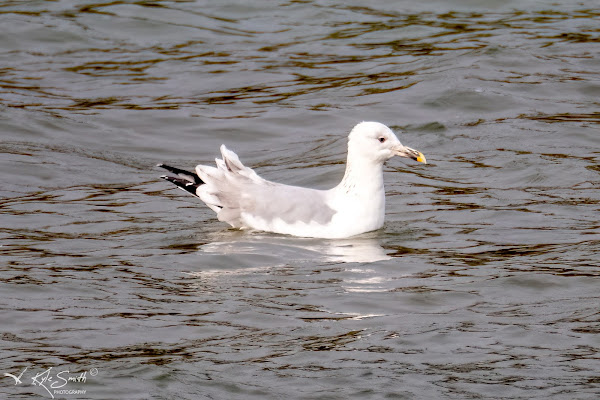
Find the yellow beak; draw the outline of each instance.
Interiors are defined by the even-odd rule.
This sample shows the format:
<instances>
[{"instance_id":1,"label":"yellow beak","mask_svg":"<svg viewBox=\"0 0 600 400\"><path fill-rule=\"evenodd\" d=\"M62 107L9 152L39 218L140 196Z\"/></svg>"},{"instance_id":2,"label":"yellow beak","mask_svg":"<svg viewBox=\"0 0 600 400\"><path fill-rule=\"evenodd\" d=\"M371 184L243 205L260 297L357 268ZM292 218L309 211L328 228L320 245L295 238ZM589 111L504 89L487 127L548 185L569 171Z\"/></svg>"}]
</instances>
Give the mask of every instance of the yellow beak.
<instances>
[{"instance_id":1,"label":"yellow beak","mask_svg":"<svg viewBox=\"0 0 600 400\"><path fill-rule=\"evenodd\" d=\"M396 150L396 155L403 157L407 157L422 163L427 164L426 159L424 155L419 151L405 146L401 146L400 148Z\"/></svg>"}]
</instances>

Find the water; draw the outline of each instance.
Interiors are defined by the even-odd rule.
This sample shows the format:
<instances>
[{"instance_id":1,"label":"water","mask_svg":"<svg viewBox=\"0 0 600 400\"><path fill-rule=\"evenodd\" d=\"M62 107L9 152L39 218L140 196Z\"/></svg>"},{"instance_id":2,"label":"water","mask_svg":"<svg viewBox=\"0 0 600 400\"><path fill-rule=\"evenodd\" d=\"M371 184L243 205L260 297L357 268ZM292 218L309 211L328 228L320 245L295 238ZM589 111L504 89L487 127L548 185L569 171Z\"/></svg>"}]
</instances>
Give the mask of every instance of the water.
<instances>
[{"instance_id":1,"label":"water","mask_svg":"<svg viewBox=\"0 0 600 400\"><path fill-rule=\"evenodd\" d=\"M595 2L508 1L370 2L303 1L281 2L97 2L94 1L4 1L0 6L0 30L1 236L0 392L3 398L310 399L387 398L418 399L597 399L600 395L599 323L600 179L600 59L598 55L600 13ZM317 240L228 230L207 207L158 179L158 161L185 168L212 161L224 142L267 179L327 189L341 180L347 131L361 120L377 120L393 127L405 144L425 152L429 165L391 159L386 168L387 211L384 229L347 240Z\"/></svg>"}]
</instances>

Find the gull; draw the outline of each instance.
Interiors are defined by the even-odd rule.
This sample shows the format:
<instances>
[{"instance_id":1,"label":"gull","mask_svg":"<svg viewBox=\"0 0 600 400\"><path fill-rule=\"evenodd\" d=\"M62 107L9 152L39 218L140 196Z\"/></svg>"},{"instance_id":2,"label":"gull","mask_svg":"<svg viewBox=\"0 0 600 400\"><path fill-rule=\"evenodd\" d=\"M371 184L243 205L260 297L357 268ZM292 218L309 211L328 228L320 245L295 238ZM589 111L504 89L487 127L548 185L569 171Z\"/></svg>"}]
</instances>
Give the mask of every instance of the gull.
<instances>
[{"instance_id":1,"label":"gull","mask_svg":"<svg viewBox=\"0 0 600 400\"><path fill-rule=\"evenodd\" d=\"M227 223L233 228L255 230L306 237L335 239L349 237L383 228L385 212L385 196L383 176L383 164L394 156L406 157L426 164L426 159L421 152L403 145L389 127L377 122L361 122L352 129L348 137L348 154L344 177L338 185L328 190L321 190L281 184L263 179L252 169L243 165L236 154L221 144L220 148L222 159L216 158L216 167L201 165L196 166L195 173L163 164L156 165L177 176L166 175L160 176L181 189L197 197L216 213L219 220Z\"/></svg>"}]
</instances>

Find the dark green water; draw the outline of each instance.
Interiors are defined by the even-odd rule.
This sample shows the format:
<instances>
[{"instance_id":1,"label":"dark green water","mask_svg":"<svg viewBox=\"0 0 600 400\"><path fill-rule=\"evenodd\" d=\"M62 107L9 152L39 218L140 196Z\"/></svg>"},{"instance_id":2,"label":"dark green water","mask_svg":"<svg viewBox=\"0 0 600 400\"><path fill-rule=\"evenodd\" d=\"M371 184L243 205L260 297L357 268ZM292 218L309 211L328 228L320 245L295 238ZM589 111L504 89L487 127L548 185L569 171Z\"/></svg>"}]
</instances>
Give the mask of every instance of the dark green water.
<instances>
[{"instance_id":1,"label":"dark green water","mask_svg":"<svg viewBox=\"0 0 600 400\"><path fill-rule=\"evenodd\" d=\"M81 399L377 399L597 399L600 395L600 108L600 12L595 1L495 1L369 2L311 1L272 2L114 1L5 1L0 3L0 166L3 178L0 194L0 397L8 399L50 398ZM198 163L212 163L223 142L265 178L298 185L328 188L342 177L347 132L361 120L375 120L393 127L404 144L425 152L429 165L391 159L386 168L387 211L384 229L348 240L326 241L228 230L208 208L158 179L158 161L189 169Z\"/></svg>"}]
</instances>

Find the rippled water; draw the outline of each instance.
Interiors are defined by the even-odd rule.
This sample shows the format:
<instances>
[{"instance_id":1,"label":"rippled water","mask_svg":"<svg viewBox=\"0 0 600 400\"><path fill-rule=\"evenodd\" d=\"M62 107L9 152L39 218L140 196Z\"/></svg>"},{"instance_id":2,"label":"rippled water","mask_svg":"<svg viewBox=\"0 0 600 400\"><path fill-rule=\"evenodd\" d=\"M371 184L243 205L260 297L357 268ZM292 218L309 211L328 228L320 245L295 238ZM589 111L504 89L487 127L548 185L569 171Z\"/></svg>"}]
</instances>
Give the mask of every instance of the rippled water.
<instances>
[{"instance_id":1,"label":"rippled water","mask_svg":"<svg viewBox=\"0 0 600 400\"><path fill-rule=\"evenodd\" d=\"M359 2L315 1L263 2L115 1L63 1L5 1L0 4L1 231L0 392L3 398L160 398L169 399L294 398L311 399L384 398L597 399L600 395L600 258L600 56L600 14L596 2L505 1ZM387 223L382 230L346 240L317 240L228 230L208 208L158 179L157 161L185 168L211 162L224 142L264 177L293 184L328 188L342 177L347 131L361 120L376 120L392 126L405 144L425 152L429 165L391 159L386 169Z\"/></svg>"}]
</instances>

